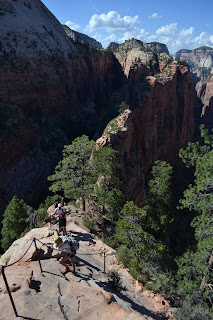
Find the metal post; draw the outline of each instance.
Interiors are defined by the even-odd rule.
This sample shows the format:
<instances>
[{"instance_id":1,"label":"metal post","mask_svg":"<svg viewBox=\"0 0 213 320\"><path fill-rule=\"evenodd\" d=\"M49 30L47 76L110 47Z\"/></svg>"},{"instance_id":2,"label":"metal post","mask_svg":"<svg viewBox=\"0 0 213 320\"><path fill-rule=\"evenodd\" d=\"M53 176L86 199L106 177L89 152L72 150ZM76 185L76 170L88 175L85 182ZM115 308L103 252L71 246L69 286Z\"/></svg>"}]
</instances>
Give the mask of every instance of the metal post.
<instances>
[{"instance_id":1,"label":"metal post","mask_svg":"<svg viewBox=\"0 0 213 320\"><path fill-rule=\"evenodd\" d=\"M33 240L35 245L37 256L39 262L41 273L43 272L40 260L38 250L36 243L36 239L34 237Z\"/></svg>"},{"instance_id":2,"label":"metal post","mask_svg":"<svg viewBox=\"0 0 213 320\"><path fill-rule=\"evenodd\" d=\"M105 264L106 252L104 250L104 274L105 272Z\"/></svg>"},{"instance_id":3,"label":"metal post","mask_svg":"<svg viewBox=\"0 0 213 320\"><path fill-rule=\"evenodd\" d=\"M14 303L10 289L5 275L4 268L6 267L2 266L2 275L7 289L10 299L10 300L12 304L13 309L16 317L18 317L18 314Z\"/></svg>"}]
</instances>

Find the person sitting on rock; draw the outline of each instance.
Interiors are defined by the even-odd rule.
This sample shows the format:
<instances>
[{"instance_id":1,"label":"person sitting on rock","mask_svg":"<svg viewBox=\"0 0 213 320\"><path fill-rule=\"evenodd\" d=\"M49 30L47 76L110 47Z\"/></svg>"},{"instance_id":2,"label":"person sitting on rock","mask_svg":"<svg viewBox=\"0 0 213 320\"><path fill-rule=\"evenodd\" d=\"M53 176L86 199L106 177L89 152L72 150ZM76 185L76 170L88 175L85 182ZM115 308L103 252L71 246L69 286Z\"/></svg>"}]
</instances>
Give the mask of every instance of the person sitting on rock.
<instances>
[{"instance_id":1,"label":"person sitting on rock","mask_svg":"<svg viewBox=\"0 0 213 320\"><path fill-rule=\"evenodd\" d=\"M66 233L66 212L64 206L63 208L60 202L58 205L58 207L55 211L58 215L59 230L59 234L63 229L63 235L67 234Z\"/></svg>"},{"instance_id":2,"label":"person sitting on rock","mask_svg":"<svg viewBox=\"0 0 213 320\"><path fill-rule=\"evenodd\" d=\"M70 244L66 241L64 240L60 237L56 235L54 238L53 248L56 249L61 250L62 252L62 256L59 261L65 268L62 272L64 274L68 272L69 271L75 272L75 253L71 248ZM73 269L71 271L69 268L67 264L68 259L72 264Z\"/></svg>"}]
</instances>

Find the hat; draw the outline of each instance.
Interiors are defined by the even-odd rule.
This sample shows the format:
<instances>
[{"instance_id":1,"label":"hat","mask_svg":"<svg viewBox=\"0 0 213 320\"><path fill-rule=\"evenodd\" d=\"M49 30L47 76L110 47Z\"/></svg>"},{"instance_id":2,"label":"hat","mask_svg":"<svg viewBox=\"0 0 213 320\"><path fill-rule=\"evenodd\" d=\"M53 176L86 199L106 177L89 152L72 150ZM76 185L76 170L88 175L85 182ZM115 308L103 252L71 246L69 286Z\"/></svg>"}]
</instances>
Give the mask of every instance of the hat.
<instances>
[{"instance_id":1,"label":"hat","mask_svg":"<svg viewBox=\"0 0 213 320\"><path fill-rule=\"evenodd\" d=\"M60 203L59 202L58 207L61 207L63 205Z\"/></svg>"},{"instance_id":2,"label":"hat","mask_svg":"<svg viewBox=\"0 0 213 320\"><path fill-rule=\"evenodd\" d=\"M56 247L58 247L61 243L62 245L63 241L61 237L55 236L54 238L54 242L53 246Z\"/></svg>"}]
</instances>

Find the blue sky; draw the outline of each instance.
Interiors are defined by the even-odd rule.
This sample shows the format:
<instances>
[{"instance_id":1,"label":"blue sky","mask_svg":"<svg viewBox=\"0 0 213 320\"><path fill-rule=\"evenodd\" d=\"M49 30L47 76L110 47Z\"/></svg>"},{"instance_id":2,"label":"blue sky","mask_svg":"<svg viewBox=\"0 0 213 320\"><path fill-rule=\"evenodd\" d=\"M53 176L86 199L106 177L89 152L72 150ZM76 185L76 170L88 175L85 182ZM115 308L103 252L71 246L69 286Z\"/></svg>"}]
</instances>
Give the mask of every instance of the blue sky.
<instances>
[{"instance_id":1,"label":"blue sky","mask_svg":"<svg viewBox=\"0 0 213 320\"><path fill-rule=\"evenodd\" d=\"M121 43L128 39L135 38L145 42L158 41L167 45L170 53L172 54L181 49L193 49L205 45L213 47L213 1L208 0L204 2L195 0L183 0L175 1L161 0L163 1L151 0L142 1L136 0L85 0L80 1L62 0L41 0L61 23L67 25L72 29L88 35L94 38L101 43L104 48L112 41Z\"/></svg>"}]
</instances>

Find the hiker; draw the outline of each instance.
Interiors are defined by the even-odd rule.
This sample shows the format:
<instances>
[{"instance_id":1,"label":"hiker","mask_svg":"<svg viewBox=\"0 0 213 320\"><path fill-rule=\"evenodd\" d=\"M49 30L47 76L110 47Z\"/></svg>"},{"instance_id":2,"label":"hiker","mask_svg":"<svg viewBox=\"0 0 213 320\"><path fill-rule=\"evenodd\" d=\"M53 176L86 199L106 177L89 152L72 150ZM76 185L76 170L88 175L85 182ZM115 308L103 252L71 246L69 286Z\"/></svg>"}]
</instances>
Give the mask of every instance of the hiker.
<instances>
[{"instance_id":1,"label":"hiker","mask_svg":"<svg viewBox=\"0 0 213 320\"><path fill-rule=\"evenodd\" d=\"M65 268L62 272L64 274L69 271L75 272L75 252L70 245L68 241L64 240L60 237L59 236L55 236L54 239L53 248L57 249L62 251L62 256L59 261ZM70 270L67 264L68 259L72 264L73 268L74 269Z\"/></svg>"},{"instance_id":2,"label":"hiker","mask_svg":"<svg viewBox=\"0 0 213 320\"><path fill-rule=\"evenodd\" d=\"M55 208L55 211L58 207L59 202L57 200L54 204Z\"/></svg>"},{"instance_id":3,"label":"hiker","mask_svg":"<svg viewBox=\"0 0 213 320\"><path fill-rule=\"evenodd\" d=\"M60 204L61 202L62 207L66 206L66 204L64 200L64 198L61 198Z\"/></svg>"},{"instance_id":4,"label":"hiker","mask_svg":"<svg viewBox=\"0 0 213 320\"><path fill-rule=\"evenodd\" d=\"M58 215L59 230L59 234L63 229L63 235L67 234L66 233L66 212L64 208L62 206L60 202L58 205L58 207L55 211Z\"/></svg>"}]
</instances>

